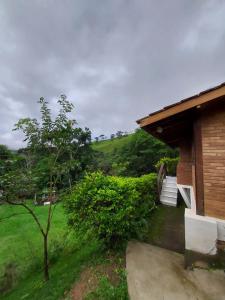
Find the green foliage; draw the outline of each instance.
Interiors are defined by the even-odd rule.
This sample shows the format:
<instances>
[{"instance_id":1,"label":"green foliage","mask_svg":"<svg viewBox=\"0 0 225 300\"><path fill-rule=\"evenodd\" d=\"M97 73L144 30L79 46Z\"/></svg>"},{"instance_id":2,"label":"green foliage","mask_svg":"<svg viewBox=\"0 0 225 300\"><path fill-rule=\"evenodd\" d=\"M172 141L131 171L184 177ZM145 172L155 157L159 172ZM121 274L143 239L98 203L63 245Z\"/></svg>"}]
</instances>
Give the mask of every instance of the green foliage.
<instances>
[{"instance_id":1,"label":"green foliage","mask_svg":"<svg viewBox=\"0 0 225 300\"><path fill-rule=\"evenodd\" d=\"M95 299L102 300L127 300L129 299L128 295L126 274L124 270L117 270L120 274L120 281L118 285L114 286L109 280L106 276L103 276L100 281L100 283L97 289L93 292L92 292L85 297L85 300L97 300Z\"/></svg>"},{"instance_id":2,"label":"green foliage","mask_svg":"<svg viewBox=\"0 0 225 300\"><path fill-rule=\"evenodd\" d=\"M8 148L7 146L0 144L0 161L7 160L11 158L12 157L12 153Z\"/></svg>"},{"instance_id":3,"label":"green foliage","mask_svg":"<svg viewBox=\"0 0 225 300\"><path fill-rule=\"evenodd\" d=\"M59 112L53 120L47 101L42 97L39 102L40 106L41 121L39 123L36 119L26 118L20 119L13 130L21 130L27 143L27 148L23 149L20 153L24 155L25 163L21 168L15 168L14 163L11 168L0 175L0 189L2 190L0 200L3 203L7 203L13 205L20 205L32 216L34 221L39 229L43 239L44 249L43 253L44 273L45 281L49 280L49 276L48 237L51 226L54 209L53 210L52 205L57 198L55 194L58 189L65 188L70 188L72 180L82 172L86 165L88 156L90 151L91 132L86 128L83 130L77 126L76 120L70 119L68 114L72 112L73 108L73 104L68 101L65 95L61 95L57 102L59 106ZM29 205L27 198L41 193L43 189L47 190L49 205L46 224L43 226L35 212L35 207ZM4 154L7 149L0 147Z\"/></svg>"},{"instance_id":4,"label":"green foliage","mask_svg":"<svg viewBox=\"0 0 225 300\"><path fill-rule=\"evenodd\" d=\"M69 115L73 110L73 104L68 101L66 95L61 95L57 102L59 106L59 113L53 120L51 112L48 106L48 102L43 97L39 99L41 118L41 122L38 122L37 119L26 118L20 119L16 125L14 130L19 130L23 132L27 146L22 152L28 162L28 166L32 169L33 175L36 179L37 188L40 190L44 188L51 183L59 188L71 186L71 182L78 179L91 160L92 156L92 150L90 146L91 138L91 131L87 128L83 129L77 126L76 120L70 118Z\"/></svg>"},{"instance_id":5,"label":"green foliage","mask_svg":"<svg viewBox=\"0 0 225 300\"><path fill-rule=\"evenodd\" d=\"M113 246L119 242L126 240L132 237L136 237L140 235L144 232L146 221L150 214L151 210L155 207L156 187L156 174L145 175L139 178L127 178L111 176L105 176L100 172L94 172L86 175L82 181L74 187L71 194L66 197L65 206L69 220L69 224L77 230L81 227L94 232L100 240L102 240L109 247Z\"/></svg>"},{"instance_id":6,"label":"green foliage","mask_svg":"<svg viewBox=\"0 0 225 300\"><path fill-rule=\"evenodd\" d=\"M155 166L158 171L160 167L163 164L167 165L166 166L168 175L174 176L176 175L176 171L177 165L179 161L179 157L173 158L168 157L164 157L162 158L157 162Z\"/></svg>"},{"instance_id":7,"label":"green foliage","mask_svg":"<svg viewBox=\"0 0 225 300\"><path fill-rule=\"evenodd\" d=\"M19 169L24 166L24 158L20 155L19 155L15 152L10 151L7 146L3 145L0 145L0 176L2 176L6 173L12 170ZM0 188L1 190L1 185Z\"/></svg>"},{"instance_id":8,"label":"green foliage","mask_svg":"<svg viewBox=\"0 0 225 300\"><path fill-rule=\"evenodd\" d=\"M104 172L105 174L121 176L130 176L135 177L155 171L155 165L159 160L161 158L166 156L172 158L177 156L177 151L172 149L143 130L138 129L135 133L124 137L118 138L111 140L94 143L92 147L96 151L95 158L97 162L95 169L98 169Z\"/></svg>"}]
</instances>

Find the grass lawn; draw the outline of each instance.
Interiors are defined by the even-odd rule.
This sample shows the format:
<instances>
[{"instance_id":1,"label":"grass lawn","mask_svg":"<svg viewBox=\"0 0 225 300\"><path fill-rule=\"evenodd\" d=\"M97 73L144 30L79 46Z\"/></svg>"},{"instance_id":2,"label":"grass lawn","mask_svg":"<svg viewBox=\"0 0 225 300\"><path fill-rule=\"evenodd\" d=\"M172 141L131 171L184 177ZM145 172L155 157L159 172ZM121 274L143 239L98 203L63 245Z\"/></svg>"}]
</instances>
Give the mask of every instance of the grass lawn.
<instances>
[{"instance_id":1,"label":"grass lawn","mask_svg":"<svg viewBox=\"0 0 225 300\"><path fill-rule=\"evenodd\" d=\"M46 284L43 280L42 267L42 238L38 228L30 215L25 212L23 208L19 207L4 205L0 205L0 239L1 243L0 252L0 278L1 280L4 272L4 266L8 263L13 263L16 274L16 278L13 289L6 294L0 296L1 300L38 299L45 300L62 299L70 291L71 287L79 278L83 270L89 266L100 264L105 261L105 254L100 243L95 240L82 241L81 238L77 238L73 231L69 231L66 222L66 217L62 205L58 204L55 210L49 238L50 238L49 247L50 251L50 279ZM41 206L34 208L43 225L45 223L48 207ZM123 294L126 287L125 276L122 280ZM104 297L104 288L101 299L107 299L108 295ZM18 213L20 214L10 218L6 217ZM121 286L120 283L116 293L120 292ZM112 287L112 293L116 294ZM101 285L99 288L101 292Z\"/></svg>"},{"instance_id":2,"label":"grass lawn","mask_svg":"<svg viewBox=\"0 0 225 300\"><path fill-rule=\"evenodd\" d=\"M40 248L42 244L42 236L36 224L24 208L18 206L2 205L0 207L0 237L1 241L0 256L0 274L2 273L4 264L8 262L14 262L24 271L32 263L34 263L34 259L39 260L42 258ZM50 233L50 240L53 241L60 240L67 230L66 221L66 216L61 205L57 205L54 214L54 216ZM43 225L45 224L48 207L41 206L34 207L35 211ZM6 217L14 214L20 214L8 219Z\"/></svg>"}]
</instances>

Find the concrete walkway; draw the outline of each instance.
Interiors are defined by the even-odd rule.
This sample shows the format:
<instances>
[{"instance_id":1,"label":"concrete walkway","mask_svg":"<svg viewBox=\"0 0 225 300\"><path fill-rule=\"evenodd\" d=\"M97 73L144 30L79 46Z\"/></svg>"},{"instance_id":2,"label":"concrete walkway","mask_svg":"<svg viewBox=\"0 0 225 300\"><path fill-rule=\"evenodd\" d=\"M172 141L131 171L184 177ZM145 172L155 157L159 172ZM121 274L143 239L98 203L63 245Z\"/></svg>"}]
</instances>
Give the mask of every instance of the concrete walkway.
<instances>
[{"instance_id":1,"label":"concrete walkway","mask_svg":"<svg viewBox=\"0 0 225 300\"><path fill-rule=\"evenodd\" d=\"M184 260L183 255L151 245L133 241L128 244L126 259L128 289L131 300L193 300L225 300L225 274L222 270L210 271L200 269L196 269L193 271L183 269Z\"/></svg>"}]
</instances>

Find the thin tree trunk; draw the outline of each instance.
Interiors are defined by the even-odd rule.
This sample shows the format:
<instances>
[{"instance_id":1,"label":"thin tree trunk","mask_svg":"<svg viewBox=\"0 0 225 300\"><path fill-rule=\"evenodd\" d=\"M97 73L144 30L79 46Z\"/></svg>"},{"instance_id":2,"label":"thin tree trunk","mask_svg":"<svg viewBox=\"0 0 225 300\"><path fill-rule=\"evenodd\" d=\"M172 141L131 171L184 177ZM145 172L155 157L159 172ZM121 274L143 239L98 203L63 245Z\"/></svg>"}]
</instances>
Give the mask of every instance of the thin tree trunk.
<instances>
[{"instance_id":1,"label":"thin tree trunk","mask_svg":"<svg viewBox=\"0 0 225 300\"><path fill-rule=\"evenodd\" d=\"M45 235L44 238L44 277L47 282L49 279L49 273L48 266L49 268L48 261L48 235Z\"/></svg>"},{"instance_id":2,"label":"thin tree trunk","mask_svg":"<svg viewBox=\"0 0 225 300\"><path fill-rule=\"evenodd\" d=\"M70 191L72 188L70 175L69 177L69 185Z\"/></svg>"}]
</instances>

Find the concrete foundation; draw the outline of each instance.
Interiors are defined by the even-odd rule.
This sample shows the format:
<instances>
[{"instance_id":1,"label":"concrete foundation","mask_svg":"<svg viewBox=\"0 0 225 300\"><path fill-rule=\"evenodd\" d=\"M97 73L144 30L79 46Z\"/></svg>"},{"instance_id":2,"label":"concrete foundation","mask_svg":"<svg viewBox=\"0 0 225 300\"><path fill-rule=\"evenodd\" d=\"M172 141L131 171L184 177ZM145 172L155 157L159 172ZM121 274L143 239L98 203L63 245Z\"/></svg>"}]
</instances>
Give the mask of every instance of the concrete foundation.
<instances>
[{"instance_id":1,"label":"concrete foundation","mask_svg":"<svg viewBox=\"0 0 225 300\"><path fill-rule=\"evenodd\" d=\"M216 244L217 240L217 223L214 219L207 217L200 216L195 214L189 209L185 209L185 249L197 252L208 255L215 255L217 252Z\"/></svg>"},{"instance_id":2,"label":"concrete foundation","mask_svg":"<svg viewBox=\"0 0 225 300\"><path fill-rule=\"evenodd\" d=\"M211 266L224 267L225 257L225 221L218 219L210 217L196 215L193 211L189 209L185 209L185 266L195 265L196 262L205 262Z\"/></svg>"}]
</instances>

